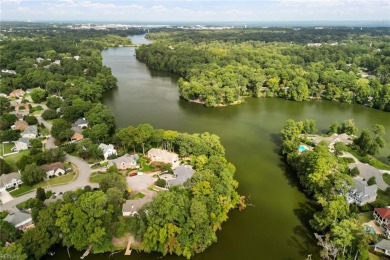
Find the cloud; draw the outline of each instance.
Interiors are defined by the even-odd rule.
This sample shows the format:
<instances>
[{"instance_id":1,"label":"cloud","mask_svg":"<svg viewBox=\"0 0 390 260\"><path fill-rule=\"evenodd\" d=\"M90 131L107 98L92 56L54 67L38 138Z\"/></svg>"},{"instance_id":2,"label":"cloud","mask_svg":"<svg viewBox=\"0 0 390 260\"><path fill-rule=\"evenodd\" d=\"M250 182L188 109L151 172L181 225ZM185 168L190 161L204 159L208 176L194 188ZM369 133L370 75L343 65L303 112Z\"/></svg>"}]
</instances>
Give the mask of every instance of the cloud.
<instances>
[{"instance_id":1,"label":"cloud","mask_svg":"<svg viewBox=\"0 0 390 260\"><path fill-rule=\"evenodd\" d=\"M21 0L2 0L3 3L12 3L19 4L23 1Z\"/></svg>"},{"instance_id":2,"label":"cloud","mask_svg":"<svg viewBox=\"0 0 390 260\"><path fill-rule=\"evenodd\" d=\"M154 12L161 13L168 12L169 10L165 7L162 5L155 5L151 7L151 10L156 11Z\"/></svg>"},{"instance_id":3,"label":"cloud","mask_svg":"<svg viewBox=\"0 0 390 260\"><path fill-rule=\"evenodd\" d=\"M110 3L96 2L88 1L84 1L79 4L82 7L86 8L101 9L109 9L116 8L117 6L116 4Z\"/></svg>"}]
</instances>

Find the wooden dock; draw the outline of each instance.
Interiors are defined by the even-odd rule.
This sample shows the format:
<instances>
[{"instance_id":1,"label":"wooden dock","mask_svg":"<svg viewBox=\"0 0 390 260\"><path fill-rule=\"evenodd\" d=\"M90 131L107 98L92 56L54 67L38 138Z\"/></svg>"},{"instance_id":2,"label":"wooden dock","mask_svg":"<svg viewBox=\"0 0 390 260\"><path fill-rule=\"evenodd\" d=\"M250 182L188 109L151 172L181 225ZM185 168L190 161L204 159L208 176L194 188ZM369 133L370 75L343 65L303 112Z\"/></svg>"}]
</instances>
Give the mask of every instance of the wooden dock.
<instances>
[{"instance_id":1,"label":"wooden dock","mask_svg":"<svg viewBox=\"0 0 390 260\"><path fill-rule=\"evenodd\" d=\"M131 241L129 241L127 245L127 247L124 255L131 255L132 250L131 250L130 246L131 248Z\"/></svg>"}]
</instances>

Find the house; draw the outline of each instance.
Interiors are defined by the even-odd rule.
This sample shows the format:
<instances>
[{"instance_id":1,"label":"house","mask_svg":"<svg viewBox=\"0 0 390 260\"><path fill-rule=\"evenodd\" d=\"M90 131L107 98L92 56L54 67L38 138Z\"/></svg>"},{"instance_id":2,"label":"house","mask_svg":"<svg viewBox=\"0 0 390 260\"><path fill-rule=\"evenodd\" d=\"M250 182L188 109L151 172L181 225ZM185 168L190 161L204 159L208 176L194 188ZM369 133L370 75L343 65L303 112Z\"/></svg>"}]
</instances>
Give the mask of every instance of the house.
<instances>
[{"instance_id":1,"label":"house","mask_svg":"<svg viewBox=\"0 0 390 260\"><path fill-rule=\"evenodd\" d=\"M56 61L52 62L52 65L56 65L60 66L61 65L61 61L59 60L54 60Z\"/></svg>"},{"instance_id":2,"label":"house","mask_svg":"<svg viewBox=\"0 0 390 260\"><path fill-rule=\"evenodd\" d=\"M379 252L385 254L385 255L390 256L390 240L383 239L376 244L375 243L374 250L375 252Z\"/></svg>"},{"instance_id":3,"label":"house","mask_svg":"<svg viewBox=\"0 0 390 260\"><path fill-rule=\"evenodd\" d=\"M25 130L27 128L28 124L28 123L22 120L17 120L11 128L15 130L20 130L21 132Z\"/></svg>"},{"instance_id":4,"label":"house","mask_svg":"<svg viewBox=\"0 0 390 260\"><path fill-rule=\"evenodd\" d=\"M15 98L15 97L19 98L24 96L25 93L26 92L21 89L17 89L13 91L7 96L10 98Z\"/></svg>"},{"instance_id":5,"label":"house","mask_svg":"<svg viewBox=\"0 0 390 260\"><path fill-rule=\"evenodd\" d=\"M83 135L80 133L75 132L71 138L71 141L79 141L83 140Z\"/></svg>"},{"instance_id":6,"label":"house","mask_svg":"<svg viewBox=\"0 0 390 260\"><path fill-rule=\"evenodd\" d=\"M139 158L139 156L137 154L133 155L126 154L122 156L112 160L109 160L109 166L116 165L117 168L121 170L130 169L134 169L134 168L138 169L140 167L137 163L137 161Z\"/></svg>"},{"instance_id":7,"label":"house","mask_svg":"<svg viewBox=\"0 0 390 260\"><path fill-rule=\"evenodd\" d=\"M106 159L111 156L117 154L117 152L113 145L111 144L105 145L107 144L101 143L99 146L99 150L100 148L103 152L104 158Z\"/></svg>"},{"instance_id":8,"label":"house","mask_svg":"<svg viewBox=\"0 0 390 260\"><path fill-rule=\"evenodd\" d=\"M31 139L36 138L38 135L38 130L36 125L32 125L27 127L26 128L21 134L22 138L26 138Z\"/></svg>"},{"instance_id":9,"label":"house","mask_svg":"<svg viewBox=\"0 0 390 260\"><path fill-rule=\"evenodd\" d=\"M15 145L12 149L12 151L18 152L22 150L26 150L28 149L30 145L29 140L28 138L19 138L18 140L14 142L15 144Z\"/></svg>"},{"instance_id":10,"label":"house","mask_svg":"<svg viewBox=\"0 0 390 260\"><path fill-rule=\"evenodd\" d=\"M355 183L355 187L351 188L348 192L346 196L347 196L347 202L351 204L351 203L355 203L360 206L362 206L366 204L367 203L373 202L376 200L378 187L374 184L375 185L368 186L367 182L360 177L356 177L353 179Z\"/></svg>"},{"instance_id":11,"label":"house","mask_svg":"<svg viewBox=\"0 0 390 260\"><path fill-rule=\"evenodd\" d=\"M62 199L63 198L63 194L61 191L58 195L55 193L49 198L44 201L44 203L47 207L50 203L52 203L58 200L58 199Z\"/></svg>"},{"instance_id":12,"label":"house","mask_svg":"<svg viewBox=\"0 0 390 260\"><path fill-rule=\"evenodd\" d=\"M58 176L64 174L65 172L64 164L60 162L55 162L57 163L46 164L41 166L41 167L46 173L48 178L51 176Z\"/></svg>"},{"instance_id":13,"label":"house","mask_svg":"<svg viewBox=\"0 0 390 260\"><path fill-rule=\"evenodd\" d=\"M167 181L166 188L170 188L170 187L178 185L182 185L190 178L191 178L195 171L190 165L180 165L173 170L173 173L175 178Z\"/></svg>"},{"instance_id":14,"label":"house","mask_svg":"<svg viewBox=\"0 0 390 260\"><path fill-rule=\"evenodd\" d=\"M2 68L1 73L10 74L16 75L16 71L14 70L3 69Z\"/></svg>"},{"instance_id":15,"label":"house","mask_svg":"<svg viewBox=\"0 0 390 260\"><path fill-rule=\"evenodd\" d=\"M84 118L80 118L76 120L74 124L72 124L72 127L78 127L82 129L83 128L88 128L88 121Z\"/></svg>"},{"instance_id":16,"label":"house","mask_svg":"<svg viewBox=\"0 0 390 260\"><path fill-rule=\"evenodd\" d=\"M34 226L33 223L31 214L28 213L24 211L21 211L15 207L10 210L8 215L4 218L4 220L10 223L20 230L25 231L25 230Z\"/></svg>"},{"instance_id":17,"label":"house","mask_svg":"<svg viewBox=\"0 0 390 260\"><path fill-rule=\"evenodd\" d=\"M334 150L334 145L338 142L342 142L347 145L349 145L353 143L352 139L348 134L344 133L341 134L334 134L330 136L326 137L320 136L314 136L310 137L310 138L316 146L317 145L321 142L324 141L328 143L329 145L328 147L332 150Z\"/></svg>"},{"instance_id":18,"label":"house","mask_svg":"<svg viewBox=\"0 0 390 260\"><path fill-rule=\"evenodd\" d=\"M384 228L384 235L388 238L390 238L390 208L375 208L373 213L375 221L383 230Z\"/></svg>"},{"instance_id":19,"label":"house","mask_svg":"<svg viewBox=\"0 0 390 260\"><path fill-rule=\"evenodd\" d=\"M2 174L0 177L0 191L3 190L10 188L15 187L22 184L23 183L21 179L21 174L17 172L13 172L13 173L6 174Z\"/></svg>"},{"instance_id":20,"label":"house","mask_svg":"<svg viewBox=\"0 0 390 260\"><path fill-rule=\"evenodd\" d=\"M148 196L146 196L146 197L138 199L132 200L126 200L122 207L122 215L125 216L133 216L136 214L138 214L138 212L142 206L151 201L152 201L152 197Z\"/></svg>"},{"instance_id":21,"label":"house","mask_svg":"<svg viewBox=\"0 0 390 260\"><path fill-rule=\"evenodd\" d=\"M174 164L178 162L178 155L175 153L160 149L154 148L153 148L148 151L148 157L152 162L155 161L161 162Z\"/></svg>"},{"instance_id":22,"label":"house","mask_svg":"<svg viewBox=\"0 0 390 260\"><path fill-rule=\"evenodd\" d=\"M37 59L36 57L36 62L39 63L41 63L44 59L40 57L38 57Z\"/></svg>"}]
</instances>

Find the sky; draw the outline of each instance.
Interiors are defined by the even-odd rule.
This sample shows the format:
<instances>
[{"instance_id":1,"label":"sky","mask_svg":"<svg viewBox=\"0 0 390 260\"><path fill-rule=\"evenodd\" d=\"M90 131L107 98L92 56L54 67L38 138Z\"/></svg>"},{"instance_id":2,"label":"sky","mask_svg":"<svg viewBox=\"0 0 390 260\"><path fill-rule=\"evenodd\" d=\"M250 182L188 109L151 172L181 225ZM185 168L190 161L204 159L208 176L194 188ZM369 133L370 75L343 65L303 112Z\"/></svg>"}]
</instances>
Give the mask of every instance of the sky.
<instances>
[{"instance_id":1,"label":"sky","mask_svg":"<svg viewBox=\"0 0 390 260\"><path fill-rule=\"evenodd\" d=\"M5 21L130 21L138 22L157 21L358 21L375 20L390 21L390 0L248 0L244 1L230 0L194 0L160 1L146 0L140 1L124 0L5 0L0 0L0 20Z\"/></svg>"}]
</instances>

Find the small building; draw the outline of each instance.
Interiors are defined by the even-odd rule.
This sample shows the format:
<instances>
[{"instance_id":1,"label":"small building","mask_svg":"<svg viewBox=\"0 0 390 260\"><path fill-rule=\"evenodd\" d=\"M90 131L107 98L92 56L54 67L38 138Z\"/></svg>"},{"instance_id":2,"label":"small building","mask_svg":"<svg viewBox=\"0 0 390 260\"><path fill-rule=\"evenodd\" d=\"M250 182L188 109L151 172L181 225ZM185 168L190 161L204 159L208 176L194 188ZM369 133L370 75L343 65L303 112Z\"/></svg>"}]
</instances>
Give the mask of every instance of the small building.
<instances>
[{"instance_id":1,"label":"small building","mask_svg":"<svg viewBox=\"0 0 390 260\"><path fill-rule=\"evenodd\" d=\"M375 243L374 250L375 252L379 252L385 254L385 255L390 256L390 240L383 239L376 244Z\"/></svg>"},{"instance_id":2,"label":"small building","mask_svg":"<svg viewBox=\"0 0 390 260\"><path fill-rule=\"evenodd\" d=\"M15 146L10 150L17 152L24 150L27 150L28 149L30 145L29 140L28 138L19 138L18 140L14 142L15 144Z\"/></svg>"},{"instance_id":3,"label":"small building","mask_svg":"<svg viewBox=\"0 0 390 260\"><path fill-rule=\"evenodd\" d=\"M122 215L125 216L133 216L136 214L137 214L141 207L151 201L152 201L152 197L146 196L146 197L138 199L132 200L126 200L122 207Z\"/></svg>"},{"instance_id":4,"label":"small building","mask_svg":"<svg viewBox=\"0 0 390 260\"><path fill-rule=\"evenodd\" d=\"M9 213L4 219L6 221L10 223L20 230L24 231L29 228L33 227L33 223L31 214L27 213L29 212L21 211L15 207L11 209Z\"/></svg>"},{"instance_id":5,"label":"small building","mask_svg":"<svg viewBox=\"0 0 390 260\"><path fill-rule=\"evenodd\" d=\"M78 127L82 129L83 128L88 128L88 121L84 118L80 118L76 120L74 124L72 124L72 127Z\"/></svg>"},{"instance_id":6,"label":"small building","mask_svg":"<svg viewBox=\"0 0 390 260\"><path fill-rule=\"evenodd\" d=\"M100 148L103 152L104 158L106 159L111 156L117 154L117 152L113 145L111 144L105 145L107 144L101 143L99 146L99 150Z\"/></svg>"},{"instance_id":7,"label":"small building","mask_svg":"<svg viewBox=\"0 0 390 260\"><path fill-rule=\"evenodd\" d=\"M362 206L366 204L367 203L373 202L376 200L378 187L374 184L375 185L368 186L367 182L365 181L360 177L356 177L353 179L355 183L355 187L351 188L348 192L346 196L347 196L347 202L351 204L351 203L355 203L360 206Z\"/></svg>"},{"instance_id":8,"label":"small building","mask_svg":"<svg viewBox=\"0 0 390 260\"><path fill-rule=\"evenodd\" d=\"M45 200L44 203L47 206L49 206L49 204L54 202L58 200L58 199L62 199L63 197L63 193L61 192L58 194L54 193L51 197Z\"/></svg>"},{"instance_id":9,"label":"small building","mask_svg":"<svg viewBox=\"0 0 390 260\"><path fill-rule=\"evenodd\" d=\"M19 186L19 185L23 184L22 180L21 179L21 174L18 172L15 172L7 174L2 174L0 177L0 191L3 190L10 188Z\"/></svg>"},{"instance_id":10,"label":"small building","mask_svg":"<svg viewBox=\"0 0 390 260\"><path fill-rule=\"evenodd\" d=\"M136 169L140 168L140 167L137 162L137 161L139 158L140 157L136 154L132 155L126 154L122 156L112 160L109 160L109 166L116 165L117 168L121 170L130 169Z\"/></svg>"},{"instance_id":11,"label":"small building","mask_svg":"<svg viewBox=\"0 0 390 260\"><path fill-rule=\"evenodd\" d=\"M172 152L168 152L168 151L161 149L153 148L148 151L148 157L152 162L155 161L161 162L174 164L178 162L178 154Z\"/></svg>"},{"instance_id":12,"label":"small building","mask_svg":"<svg viewBox=\"0 0 390 260\"><path fill-rule=\"evenodd\" d=\"M11 128L15 130L20 130L22 132L28 127L28 123L22 120L17 120Z\"/></svg>"},{"instance_id":13,"label":"small building","mask_svg":"<svg viewBox=\"0 0 390 260\"><path fill-rule=\"evenodd\" d=\"M58 176L64 174L65 172L64 164L60 162L55 162L57 163L46 164L41 166L41 167L46 173L48 178L51 176Z\"/></svg>"},{"instance_id":14,"label":"small building","mask_svg":"<svg viewBox=\"0 0 390 260\"><path fill-rule=\"evenodd\" d=\"M2 73L16 75L16 71L14 70L2 69L1 72Z\"/></svg>"},{"instance_id":15,"label":"small building","mask_svg":"<svg viewBox=\"0 0 390 260\"><path fill-rule=\"evenodd\" d=\"M195 172L195 170L189 165L180 165L173 170L173 173L175 178L167 181L166 186L166 188L170 188L170 187L178 185L182 185L189 179L190 179Z\"/></svg>"},{"instance_id":16,"label":"small building","mask_svg":"<svg viewBox=\"0 0 390 260\"><path fill-rule=\"evenodd\" d=\"M24 96L25 93L26 92L21 89L17 89L13 91L7 96L10 98L20 98Z\"/></svg>"},{"instance_id":17,"label":"small building","mask_svg":"<svg viewBox=\"0 0 390 260\"><path fill-rule=\"evenodd\" d=\"M384 235L388 238L390 238L390 208L375 208L373 214L375 221L384 231Z\"/></svg>"},{"instance_id":18,"label":"small building","mask_svg":"<svg viewBox=\"0 0 390 260\"><path fill-rule=\"evenodd\" d=\"M36 138L38 135L38 130L36 125L32 125L27 127L26 128L21 134L22 138L26 138L31 139Z\"/></svg>"},{"instance_id":19,"label":"small building","mask_svg":"<svg viewBox=\"0 0 390 260\"><path fill-rule=\"evenodd\" d=\"M83 140L83 135L80 133L75 132L72 136L71 138L72 139L70 140L75 142Z\"/></svg>"}]
</instances>

